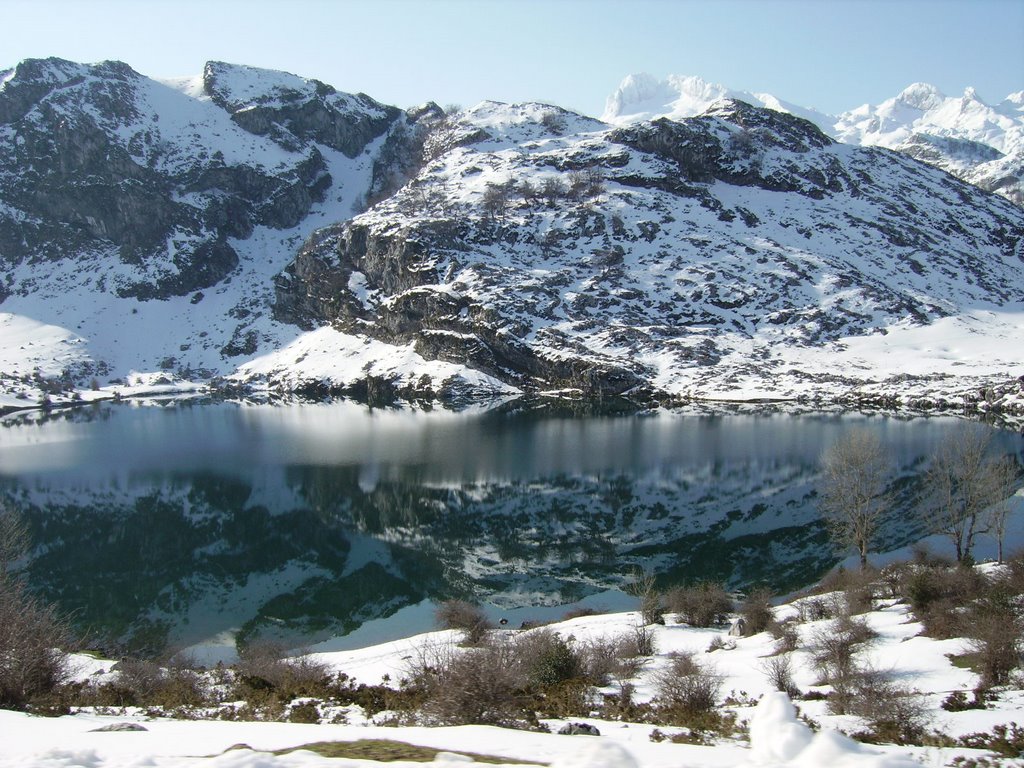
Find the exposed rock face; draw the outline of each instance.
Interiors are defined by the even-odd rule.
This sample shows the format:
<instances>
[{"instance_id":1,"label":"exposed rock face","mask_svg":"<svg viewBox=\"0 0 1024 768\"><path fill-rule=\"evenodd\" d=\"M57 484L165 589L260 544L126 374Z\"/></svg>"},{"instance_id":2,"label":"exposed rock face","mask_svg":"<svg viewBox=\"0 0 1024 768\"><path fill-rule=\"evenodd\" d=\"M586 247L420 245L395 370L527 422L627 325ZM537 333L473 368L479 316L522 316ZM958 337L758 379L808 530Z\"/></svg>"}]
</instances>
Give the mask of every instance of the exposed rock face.
<instances>
[{"instance_id":1,"label":"exposed rock face","mask_svg":"<svg viewBox=\"0 0 1024 768\"><path fill-rule=\"evenodd\" d=\"M239 260L229 239L247 239L258 225L282 230L295 227L333 184L321 148L330 147L353 157L386 131L401 112L364 96L347 96L320 82L217 63L207 65L202 82L205 101L139 75L122 62L106 62L92 67L51 58L22 62L0 86L0 140L11 149L0 158L0 262L7 267L63 257L70 253L115 250L124 265L112 287L118 295L146 300L182 296L218 283L234 270ZM238 141L230 123L249 133L267 137L268 143Z\"/></svg>"},{"instance_id":2,"label":"exposed rock face","mask_svg":"<svg viewBox=\"0 0 1024 768\"><path fill-rule=\"evenodd\" d=\"M328 321L340 330L395 344L412 343L423 357L464 363L523 389L576 389L590 396L679 392L678 380L699 381L729 359L737 378L752 376L768 381L783 368L783 348L830 344L892 324L925 324L959 312L967 301L996 306L1019 301L1024 280L1024 217L1018 208L891 151L836 144L810 122L731 100L700 117L681 121L660 120L611 130L579 116L558 115L562 127L553 132L549 106L484 104L460 118L463 136L486 127L487 137L454 145L434 158L400 193L353 220L316 233L276 281L276 317L309 329Z\"/></svg>"},{"instance_id":3,"label":"exposed rock face","mask_svg":"<svg viewBox=\"0 0 1024 768\"><path fill-rule=\"evenodd\" d=\"M281 77L282 73L273 73L277 81L269 91L265 85L269 73L265 70L210 61L204 69L203 88L213 102L228 112L235 123L250 133L268 137L287 149L297 151L311 141L339 150L352 159L372 141L386 132L402 112L398 108L382 105L364 94L340 94L331 86L316 80Z\"/></svg>"},{"instance_id":4,"label":"exposed rock face","mask_svg":"<svg viewBox=\"0 0 1024 768\"><path fill-rule=\"evenodd\" d=\"M377 399L567 390L590 397L678 398L843 392L877 383L872 360L833 364L857 337L909 332L948 319L960 329L996 323L1011 348L1019 343L1019 327L1003 310L1022 300L1022 211L912 159L909 153L954 172L999 165L1006 174L975 179L979 185L1012 196L1015 149L926 131L910 136L905 153L840 144L802 118L728 99L704 106L700 117L609 125L550 105L485 103L451 116L432 103L406 112L293 75L212 61L196 78L158 83L117 62L86 65L49 59L27 61L0 74L0 322L13 346L0 346L0 393L33 401L92 383L120 383L136 373L201 380L227 376L240 383L309 393L362 392ZM965 393L1019 376L1018 360L978 355ZM931 109L930 91L917 89L900 109ZM964 375L930 363L916 378ZM695 100L710 92L698 83L684 84ZM807 349L818 355L817 368L807 368ZM965 116L981 109L965 96ZM889 401L891 389L869 395Z\"/></svg>"}]
</instances>

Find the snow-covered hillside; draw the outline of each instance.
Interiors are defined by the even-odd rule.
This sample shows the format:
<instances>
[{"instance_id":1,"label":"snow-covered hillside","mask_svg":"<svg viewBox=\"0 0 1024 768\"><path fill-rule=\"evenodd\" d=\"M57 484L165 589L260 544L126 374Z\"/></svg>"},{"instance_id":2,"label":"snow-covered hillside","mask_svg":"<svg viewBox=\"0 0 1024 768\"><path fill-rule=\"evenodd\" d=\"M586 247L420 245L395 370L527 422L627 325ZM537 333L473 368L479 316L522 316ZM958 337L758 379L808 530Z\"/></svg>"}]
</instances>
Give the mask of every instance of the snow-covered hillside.
<instances>
[{"instance_id":1,"label":"snow-covered hillside","mask_svg":"<svg viewBox=\"0 0 1024 768\"><path fill-rule=\"evenodd\" d=\"M1024 696L1017 681L990 689L982 703L961 708L980 679L965 663L977 645L965 637L933 638L903 600L875 599L871 608L853 617L842 613L850 595L837 592L802 598L774 608L775 629L736 637L727 635L728 624L702 628L683 625L670 613L662 626L648 625L650 653L643 653L631 671L621 671L593 693L593 712L578 717L544 716L528 730L483 725L426 725L379 704L379 711L307 697L290 700L275 723L263 721L241 701L181 710L197 720L161 716L159 708L87 707L70 716L47 718L0 710L0 725L5 735L0 767L33 765L48 768L139 768L146 766L185 768L324 768L342 764L360 768L423 765L410 759L384 762L382 740L420 745L437 766L474 764L467 752L503 766L549 765L553 768L726 768L756 766L768 768L912 768L916 766L1018 766L1019 758L994 757L984 738L1018 719ZM462 632L447 629L352 651L314 653L306 658L326 671L345 673L351 685L396 686L421 664L484 651L460 644ZM875 743L859 743L843 733L868 738L885 716L834 712L837 685L822 682L821 652L834 632L860 631L853 655L866 680L883 680L874 704L902 707L897 729L921 729L911 745L873 736ZM642 707L665 700L664 675L684 653L716 681L718 727L672 725L644 720ZM574 617L534 630L499 629L491 643L512 645L554 632L571 649L606 648L634 635L643 624L640 612ZM77 656L78 677L92 685L118 683L121 674L111 661ZM355 742L364 740L365 757L329 758L322 749L325 742ZM775 662L782 663L797 707L778 689ZM567 736L557 732L571 724L593 728L596 733ZM300 722L282 722L296 711L312 715ZM223 688L231 678L221 671L212 673ZM991 579L1001 568L988 564L982 568ZM784 626L793 644L782 651ZM630 703L620 710L615 707L627 695Z\"/></svg>"},{"instance_id":2,"label":"snow-covered hillside","mask_svg":"<svg viewBox=\"0 0 1024 768\"><path fill-rule=\"evenodd\" d=\"M158 83L115 61L90 66L49 58L26 61L3 74L0 90L0 225L0 409L129 393L145 386L199 387L228 376L233 386L315 394L344 391L367 399L488 397L552 389L589 397L623 393L638 400L797 398L957 404L996 384L991 401L1017 402L1022 316L1022 211L901 155L838 144L790 113L820 121L819 115L765 96L733 93L688 77L666 85L636 77L609 104L619 128L547 105L483 103L454 117L431 105L404 111L294 75L211 61L198 77ZM957 125L981 131L968 147L959 134L909 132L921 158L935 152L1004 163L1018 150L1011 99L996 119L964 111ZM850 119L846 128L887 147L899 137L906 104ZM701 110L700 118L647 122L670 99L674 118ZM907 96L937 114L953 107ZM755 109L721 96L741 96L772 109Z\"/></svg>"},{"instance_id":3,"label":"snow-covered hillside","mask_svg":"<svg viewBox=\"0 0 1024 768\"><path fill-rule=\"evenodd\" d=\"M735 91L694 76L671 75L662 82L646 73L627 76L608 99L602 119L617 126L664 117L679 119L704 114L718 99L733 98L808 119L836 140L863 146L881 146L900 151L944 170L971 183L1004 196L1018 204L1024 204L1024 92L1012 93L995 105L984 102L972 87L959 96L947 96L930 84L913 83L896 96L876 105L866 104L835 116L781 100L770 94Z\"/></svg>"},{"instance_id":4,"label":"snow-covered hillside","mask_svg":"<svg viewBox=\"0 0 1024 768\"><path fill-rule=\"evenodd\" d=\"M482 103L450 122L453 148L435 157L405 189L349 222L318 232L278 280L276 316L312 327L320 323L392 344L412 344L423 356L467 363L520 389L573 389L591 396L651 392L656 396L738 399L868 393L907 396L907 376L934 383L956 372L959 384L1019 375L1024 276L1024 216L1021 209L898 153L835 143L807 121L737 101L721 101L697 119L645 122L616 129L545 105ZM936 397L927 386L911 389L917 397ZM281 376L295 361L277 357Z\"/></svg>"}]
</instances>

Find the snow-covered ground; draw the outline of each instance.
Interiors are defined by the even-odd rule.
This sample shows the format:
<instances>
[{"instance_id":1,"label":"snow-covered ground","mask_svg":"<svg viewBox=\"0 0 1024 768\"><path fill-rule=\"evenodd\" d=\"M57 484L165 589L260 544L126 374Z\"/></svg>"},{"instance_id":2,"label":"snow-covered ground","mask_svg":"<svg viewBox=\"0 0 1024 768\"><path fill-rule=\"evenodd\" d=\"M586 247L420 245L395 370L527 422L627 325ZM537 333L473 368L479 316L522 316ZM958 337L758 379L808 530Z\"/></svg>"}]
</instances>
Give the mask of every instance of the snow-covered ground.
<instances>
[{"instance_id":1,"label":"snow-covered ground","mask_svg":"<svg viewBox=\"0 0 1024 768\"><path fill-rule=\"evenodd\" d=\"M289 768L293 766L348 766L368 768L381 762L320 757L306 750L274 755L275 751L317 742L389 739L438 749L497 756L510 765L542 763L561 768L723 768L737 766L769 766L781 768L948 766L957 756L980 757L984 752L960 748L862 745L841 735L864 727L856 717L829 715L825 700L798 700L799 712L785 695L774 691L765 672L765 658L774 654L775 642L767 632L747 637L727 637L725 628L697 629L678 624L668 615L666 625L653 627L656 653L633 680L636 702L653 698L657 673L669 664L671 653L690 652L722 676L727 709L748 725L749 738L718 740L710 746L653 741L654 725L586 718L572 720L596 726L601 736L567 735L476 726L444 727L382 727L383 712L368 720L357 706L349 706L337 724L312 724L176 720L148 717L136 709L109 715L87 712L51 719L0 710L0 765L4 768L160 768L174 766L229 768ZM1017 684L1001 690L987 709L946 712L939 705L952 692L974 690L977 675L953 664L951 657L969 650L964 639L938 640L926 637L904 604L884 599L863 617L877 635L864 652L864 662L877 670L890 672L897 683L919 692L932 716L928 728L955 738L1019 720L1024 704L1024 693ZM362 683L379 684L404 678L421 649L455 645L459 637L456 631L439 631L357 650L314 654L314 658ZM641 620L638 612L576 617L550 626L564 638L581 643L630 635ZM795 684L801 691L828 691L818 682L806 644L832 620L797 622L801 645L792 654ZM79 676L109 679L111 663L77 655ZM827 595L797 600L774 609L779 620L798 615L801 600L828 599ZM433 764L463 765L467 757L440 752ZM125 722L140 724L145 730L109 732L96 729ZM551 720L544 722L554 731L569 721ZM821 725L815 734L805 724L807 717ZM667 736L681 729L660 726ZM1021 762L1009 760L999 765L1020 766ZM603 692L614 693L620 689L612 684ZM392 762L396 768L419 763ZM724 645L712 652L711 641Z\"/></svg>"}]
</instances>

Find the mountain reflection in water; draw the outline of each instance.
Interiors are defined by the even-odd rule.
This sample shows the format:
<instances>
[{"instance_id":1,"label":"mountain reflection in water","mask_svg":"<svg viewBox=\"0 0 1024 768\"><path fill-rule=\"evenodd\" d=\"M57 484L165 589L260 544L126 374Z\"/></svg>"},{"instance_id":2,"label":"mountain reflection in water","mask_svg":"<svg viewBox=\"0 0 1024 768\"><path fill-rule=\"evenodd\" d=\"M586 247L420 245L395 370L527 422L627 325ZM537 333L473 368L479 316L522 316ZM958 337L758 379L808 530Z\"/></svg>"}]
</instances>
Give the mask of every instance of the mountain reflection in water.
<instances>
[{"instance_id":1,"label":"mountain reflection in water","mask_svg":"<svg viewBox=\"0 0 1024 768\"><path fill-rule=\"evenodd\" d=\"M663 585L708 577L738 587L764 582L782 591L803 585L842 557L831 549L812 496L822 451L846 430L862 427L877 432L893 455L894 488L901 502L882 528L883 549L902 545L921 534L921 525L909 511L925 458L958 422L951 418L903 419L889 416L681 414L576 417L531 410L468 413L374 410L350 402L286 407L216 404L137 407L106 405L40 418L5 419L0 427L0 482L8 501L27 515L36 544L29 575L45 597L57 601L96 642L149 650L164 644L185 645L222 635L276 637L294 645L349 633L369 622L395 616L383 637L426 629L430 611L410 609L426 600L460 597L484 601L496 615L547 615L578 602L608 608L632 605L617 590L636 567L657 574ZM1020 440L1004 432L999 438L1019 452Z\"/></svg>"}]
</instances>

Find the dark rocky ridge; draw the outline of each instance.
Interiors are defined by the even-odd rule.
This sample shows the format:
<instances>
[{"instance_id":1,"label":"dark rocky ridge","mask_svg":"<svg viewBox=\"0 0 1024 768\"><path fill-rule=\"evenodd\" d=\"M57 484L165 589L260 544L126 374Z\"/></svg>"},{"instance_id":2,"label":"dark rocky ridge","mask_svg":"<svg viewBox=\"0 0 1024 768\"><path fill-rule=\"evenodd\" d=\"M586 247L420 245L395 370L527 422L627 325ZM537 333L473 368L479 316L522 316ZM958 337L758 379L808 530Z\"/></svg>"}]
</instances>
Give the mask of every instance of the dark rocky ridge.
<instances>
[{"instance_id":1,"label":"dark rocky ridge","mask_svg":"<svg viewBox=\"0 0 1024 768\"><path fill-rule=\"evenodd\" d=\"M640 361L667 350L680 372L716 367L729 352L729 337L751 340L774 334L780 344L817 345L875 330L880 315L892 322L907 318L923 324L952 313L966 299L999 305L1024 299L1024 216L1012 206L891 151L838 146L808 121L731 101L705 116L678 122L665 120L581 136L555 151L539 151L538 124L510 136L455 147L395 197L364 215L311 237L277 282L276 317L310 329L323 323L395 344L413 343L425 358L462 362L523 389L575 388L592 397L650 391L658 371ZM501 181L475 185L480 194L433 201L416 189L445 190L479 174L486 168ZM541 185L552 169L558 170L565 192L556 200L541 201L522 190ZM601 179L594 189L571 191L584 167ZM355 274L375 298L368 303L348 289ZM668 270L677 276L652 283L650 275ZM500 212L487 201L501 196Z\"/></svg>"},{"instance_id":2,"label":"dark rocky ridge","mask_svg":"<svg viewBox=\"0 0 1024 768\"><path fill-rule=\"evenodd\" d=\"M0 211L0 261L5 267L57 258L70 252L115 249L123 263L136 267L117 289L119 295L153 300L184 295L219 283L239 262L228 238L248 238L258 224L279 229L294 228L333 183L317 143L354 155L387 130L401 112L362 95L348 97L315 80L310 93L287 91L275 102L265 94L251 102L229 100L230 91L220 86L239 68L214 62L206 66L202 85L213 103L228 111L233 121L248 132L267 136L289 153L289 163L272 171L258 162L226 164L216 136L195 134L182 146L183 136L162 134L159 116L144 111L154 91L171 91L117 61L88 66L56 59L23 61L0 92L0 128L9 150L0 157L0 197L8 208Z\"/></svg>"},{"instance_id":3,"label":"dark rocky ridge","mask_svg":"<svg viewBox=\"0 0 1024 768\"><path fill-rule=\"evenodd\" d=\"M101 342L53 374L80 387L98 372L164 371L195 380L235 374L237 380L298 391L461 392L502 390L500 383L528 392L570 389L587 397L681 398L755 379L771 391L782 379L846 390L873 379L870 370L829 378L791 363L785 350L818 349L901 324L924 325L968 312L1014 307L1024 300L1022 269L1024 217L1019 209L894 151L838 145L805 120L734 101L721 102L697 119L655 121L617 129L551 105L490 103L451 116L432 103L407 112L291 75L211 61L200 78L174 84L151 81L120 62L86 65L51 59L27 61L3 74L0 97L0 231L0 299L9 311ZM260 374L239 367L328 325L347 335L332 342L351 355L354 338L377 356L352 367L303 369L309 351L283 354ZM142 362L117 359L118 327L187 327L180 339L165 333ZM0 387L45 377L32 367L14 374L0 370ZM65 312L36 311L73 294L92 296ZM315 225L335 221L302 242ZM151 312L139 302L166 303Z\"/></svg>"}]
</instances>

